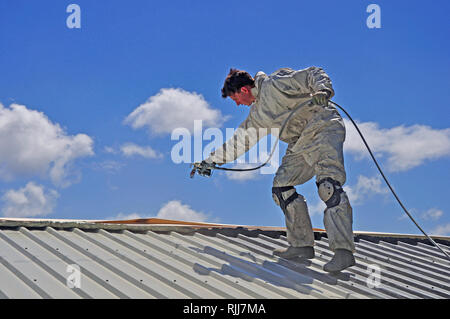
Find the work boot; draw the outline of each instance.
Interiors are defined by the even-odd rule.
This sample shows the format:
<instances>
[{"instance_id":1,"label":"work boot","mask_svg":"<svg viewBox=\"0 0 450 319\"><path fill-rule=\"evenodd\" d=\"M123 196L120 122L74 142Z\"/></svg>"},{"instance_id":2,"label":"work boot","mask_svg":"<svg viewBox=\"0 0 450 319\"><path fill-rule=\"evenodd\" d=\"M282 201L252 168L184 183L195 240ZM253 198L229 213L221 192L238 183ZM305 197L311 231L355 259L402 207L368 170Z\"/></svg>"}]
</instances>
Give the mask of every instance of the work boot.
<instances>
[{"instance_id":1,"label":"work boot","mask_svg":"<svg viewBox=\"0 0 450 319\"><path fill-rule=\"evenodd\" d=\"M314 258L315 252L314 253L314 248L309 246L303 247L298 247L290 246L286 249L276 249L273 253L274 255L287 259L297 258L295 257L310 259Z\"/></svg>"},{"instance_id":2,"label":"work boot","mask_svg":"<svg viewBox=\"0 0 450 319\"><path fill-rule=\"evenodd\" d=\"M345 269L354 265L355 265L355 260L352 252L348 250L344 249L336 249L335 253L331 261L324 265L323 269L328 272L339 272Z\"/></svg>"}]
</instances>

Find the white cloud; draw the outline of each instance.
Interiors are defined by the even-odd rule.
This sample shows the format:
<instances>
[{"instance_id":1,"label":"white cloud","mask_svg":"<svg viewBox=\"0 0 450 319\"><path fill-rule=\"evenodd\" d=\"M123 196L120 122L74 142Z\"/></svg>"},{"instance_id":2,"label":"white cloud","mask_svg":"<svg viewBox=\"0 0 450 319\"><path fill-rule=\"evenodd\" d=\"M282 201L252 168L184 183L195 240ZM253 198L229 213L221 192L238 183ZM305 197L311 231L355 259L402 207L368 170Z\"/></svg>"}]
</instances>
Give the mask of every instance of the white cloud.
<instances>
[{"instance_id":1,"label":"white cloud","mask_svg":"<svg viewBox=\"0 0 450 319\"><path fill-rule=\"evenodd\" d=\"M221 126L224 120L220 111L212 109L207 101L201 95L194 92L188 92L179 88L162 88L159 93L151 97L143 104L138 107L125 119L125 123L130 125L135 129L147 127L149 131L157 134L170 133L177 128L187 128L192 134L194 130L194 120L203 120L202 126L217 127Z\"/></svg>"},{"instance_id":2,"label":"white cloud","mask_svg":"<svg viewBox=\"0 0 450 319\"><path fill-rule=\"evenodd\" d=\"M430 231L431 236L432 235L441 236L450 236L450 223L447 224L441 225L440 225L434 229Z\"/></svg>"},{"instance_id":3,"label":"white cloud","mask_svg":"<svg viewBox=\"0 0 450 319\"><path fill-rule=\"evenodd\" d=\"M156 216L144 215L137 213L128 214L120 213L116 216L108 219L121 220L133 219L148 218L155 218L175 220L189 221L194 222L207 222L208 216L201 212L198 212L192 209L189 205L183 204L178 200L172 200L165 204L159 211Z\"/></svg>"},{"instance_id":4,"label":"white cloud","mask_svg":"<svg viewBox=\"0 0 450 319\"><path fill-rule=\"evenodd\" d=\"M310 216L319 215L323 214L326 208L326 204L322 201L321 200L317 202L312 204L307 203L308 207L308 213L309 211Z\"/></svg>"},{"instance_id":5,"label":"white cloud","mask_svg":"<svg viewBox=\"0 0 450 319\"><path fill-rule=\"evenodd\" d=\"M56 123L51 122L44 113L28 109L25 105L12 104L7 109L0 103L0 178L4 180L11 180L17 177L34 175L49 176L53 183L59 186L67 186L79 177L71 168L75 159L87 156L93 155L93 140L86 134L69 135Z\"/></svg>"},{"instance_id":6,"label":"white cloud","mask_svg":"<svg viewBox=\"0 0 450 319\"><path fill-rule=\"evenodd\" d=\"M241 182L249 180L256 179L260 174L259 170L254 170L252 171L225 171L226 176L228 179ZM237 164L231 167L231 168L236 169L246 169L255 167L258 164L249 164L243 163L241 164Z\"/></svg>"},{"instance_id":7,"label":"white cloud","mask_svg":"<svg viewBox=\"0 0 450 319\"><path fill-rule=\"evenodd\" d=\"M148 146L144 147L137 145L133 143L127 143L123 145L122 145L120 149L123 154L127 157L138 156L142 156L142 157L151 159L156 158L161 158L162 154L154 150L150 147Z\"/></svg>"},{"instance_id":8,"label":"white cloud","mask_svg":"<svg viewBox=\"0 0 450 319\"><path fill-rule=\"evenodd\" d=\"M344 189L349 199L351 205L361 205L364 200L376 194L384 194L388 193L388 189L382 185L383 182L380 177L373 177L371 178L361 175L358 178L357 184L352 186L344 186Z\"/></svg>"},{"instance_id":9,"label":"white cloud","mask_svg":"<svg viewBox=\"0 0 450 319\"><path fill-rule=\"evenodd\" d=\"M429 220L437 220L443 215L443 211L435 208L430 208L432 209L427 210L422 216L424 219Z\"/></svg>"},{"instance_id":10,"label":"white cloud","mask_svg":"<svg viewBox=\"0 0 450 319\"><path fill-rule=\"evenodd\" d=\"M136 219L147 218L151 218L149 217L144 217L136 213L127 214L121 213L119 213L119 214L115 216L110 218L105 218L108 220L129 220Z\"/></svg>"},{"instance_id":11,"label":"white cloud","mask_svg":"<svg viewBox=\"0 0 450 319\"><path fill-rule=\"evenodd\" d=\"M44 187L29 181L26 186L17 190L9 190L3 195L2 200L5 204L2 209L3 216L8 217L33 217L46 215L52 213L57 199L60 195L54 190L45 191Z\"/></svg>"},{"instance_id":12,"label":"white cloud","mask_svg":"<svg viewBox=\"0 0 450 319\"><path fill-rule=\"evenodd\" d=\"M407 214L402 212L397 219L398 220L400 221L409 219L408 215ZM413 215L414 211L413 209L409 209L409 213Z\"/></svg>"},{"instance_id":13,"label":"white cloud","mask_svg":"<svg viewBox=\"0 0 450 319\"><path fill-rule=\"evenodd\" d=\"M426 125L399 126L389 129L380 128L378 124L373 122L364 122L362 123L357 123L369 146L377 157L387 157L387 168L391 171L405 171L418 166L429 160L434 160L440 158L450 156L450 128L444 129L434 129ZM369 154L356 130L350 120L344 119L347 131L347 137L344 146L344 151L357 155L358 158L368 157Z\"/></svg>"},{"instance_id":14,"label":"white cloud","mask_svg":"<svg viewBox=\"0 0 450 319\"><path fill-rule=\"evenodd\" d=\"M112 154L116 154L117 152L114 148L109 146L105 146L104 149L105 152L108 153Z\"/></svg>"},{"instance_id":15,"label":"white cloud","mask_svg":"<svg viewBox=\"0 0 450 319\"><path fill-rule=\"evenodd\" d=\"M158 213L156 217L163 219L172 219L177 220L190 221L203 222L207 220L207 216L202 212L198 212L192 209L188 205L184 204L177 200L172 200L163 206Z\"/></svg>"},{"instance_id":16,"label":"white cloud","mask_svg":"<svg viewBox=\"0 0 450 319\"><path fill-rule=\"evenodd\" d=\"M106 160L101 162L93 164L93 168L97 170L103 170L110 174L114 174L118 173L121 169L121 168L125 166L125 164L117 161L111 160Z\"/></svg>"}]
</instances>

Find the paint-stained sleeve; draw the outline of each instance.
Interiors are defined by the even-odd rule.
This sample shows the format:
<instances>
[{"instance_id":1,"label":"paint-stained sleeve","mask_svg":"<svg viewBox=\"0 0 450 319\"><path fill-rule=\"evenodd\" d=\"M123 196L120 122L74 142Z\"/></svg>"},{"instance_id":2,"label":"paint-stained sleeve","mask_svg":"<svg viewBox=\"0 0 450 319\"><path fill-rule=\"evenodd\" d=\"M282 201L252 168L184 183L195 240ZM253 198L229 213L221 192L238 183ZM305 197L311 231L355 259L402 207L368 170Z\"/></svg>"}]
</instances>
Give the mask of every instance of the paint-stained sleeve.
<instances>
[{"instance_id":1,"label":"paint-stained sleeve","mask_svg":"<svg viewBox=\"0 0 450 319\"><path fill-rule=\"evenodd\" d=\"M222 165L226 163L232 162L250 150L258 141L269 133L267 129L258 125L252 116L252 112L250 112L249 116L241 123L234 133L234 135L219 148L214 151L205 161L209 163L213 162L219 165Z\"/></svg>"}]
</instances>

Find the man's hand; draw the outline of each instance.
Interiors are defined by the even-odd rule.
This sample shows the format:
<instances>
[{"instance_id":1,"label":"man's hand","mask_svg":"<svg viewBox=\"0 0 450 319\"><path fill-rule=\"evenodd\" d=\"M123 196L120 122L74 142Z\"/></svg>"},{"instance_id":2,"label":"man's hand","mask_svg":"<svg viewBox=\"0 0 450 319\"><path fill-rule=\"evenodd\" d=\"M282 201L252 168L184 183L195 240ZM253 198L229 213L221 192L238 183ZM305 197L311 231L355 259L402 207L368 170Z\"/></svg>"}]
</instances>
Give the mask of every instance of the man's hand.
<instances>
[{"instance_id":1,"label":"man's hand","mask_svg":"<svg viewBox=\"0 0 450 319\"><path fill-rule=\"evenodd\" d=\"M325 91L319 91L313 94L312 95L312 101L314 104L321 105L328 105L329 93Z\"/></svg>"},{"instance_id":2,"label":"man's hand","mask_svg":"<svg viewBox=\"0 0 450 319\"><path fill-rule=\"evenodd\" d=\"M193 177L195 174L196 171L199 175L204 176L210 177L212 173L212 169L215 167L215 163L213 162L207 162L204 160L201 162L193 163L194 167L191 173L191 177Z\"/></svg>"}]
</instances>

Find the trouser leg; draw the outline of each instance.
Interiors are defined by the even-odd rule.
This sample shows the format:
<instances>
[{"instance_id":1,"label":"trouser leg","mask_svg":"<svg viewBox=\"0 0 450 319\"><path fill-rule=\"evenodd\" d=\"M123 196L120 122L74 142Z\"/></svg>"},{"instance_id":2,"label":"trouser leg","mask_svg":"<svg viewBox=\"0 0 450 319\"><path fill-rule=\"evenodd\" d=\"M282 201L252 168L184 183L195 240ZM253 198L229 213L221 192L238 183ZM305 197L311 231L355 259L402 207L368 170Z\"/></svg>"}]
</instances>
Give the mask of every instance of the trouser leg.
<instances>
[{"instance_id":1,"label":"trouser leg","mask_svg":"<svg viewBox=\"0 0 450 319\"><path fill-rule=\"evenodd\" d=\"M353 220L353 212L346 193L342 187L346 180L346 175L344 165L343 150L342 152L345 134L344 130L336 131L319 134L316 138L316 147L313 152L306 153L307 162L311 163L314 168L320 198L326 203L327 207L324 213L324 224L329 240L329 245L331 250L344 249L354 252L355 248L353 238L352 224Z\"/></svg>"},{"instance_id":2,"label":"trouser leg","mask_svg":"<svg viewBox=\"0 0 450 319\"><path fill-rule=\"evenodd\" d=\"M323 269L328 272L338 272L355 265L355 259L353 255L355 248L353 240L352 223L352 210L346 194L341 187L339 182L335 181L330 178L317 182L319 190L319 195L327 206L324 213L324 223L328 236L330 249L334 252L334 256L329 262L324 265Z\"/></svg>"},{"instance_id":3,"label":"trouser leg","mask_svg":"<svg viewBox=\"0 0 450 319\"><path fill-rule=\"evenodd\" d=\"M290 245L296 247L305 247L307 246L312 247L314 244L314 236L312 226L305 199L303 196L297 193L294 187L289 186L287 187L273 187L272 191L274 200L281 208L285 216L285 219L287 231L287 240Z\"/></svg>"},{"instance_id":4,"label":"trouser leg","mask_svg":"<svg viewBox=\"0 0 450 319\"><path fill-rule=\"evenodd\" d=\"M345 249L354 252L355 250L352 227L352 208L345 192L340 193L340 203L336 206L325 209L323 221L329 240L329 246L332 251L336 251L336 249Z\"/></svg>"}]
</instances>

